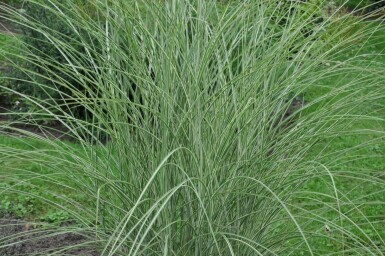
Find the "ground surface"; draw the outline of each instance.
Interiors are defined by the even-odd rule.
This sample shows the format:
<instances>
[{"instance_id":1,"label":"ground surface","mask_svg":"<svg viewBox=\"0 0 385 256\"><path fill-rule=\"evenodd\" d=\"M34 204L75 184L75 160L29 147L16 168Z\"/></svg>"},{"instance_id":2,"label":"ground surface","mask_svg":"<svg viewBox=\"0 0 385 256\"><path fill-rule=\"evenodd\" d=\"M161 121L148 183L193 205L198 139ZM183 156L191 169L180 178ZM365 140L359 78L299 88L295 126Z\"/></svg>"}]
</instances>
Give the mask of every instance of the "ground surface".
<instances>
[{"instance_id":1,"label":"ground surface","mask_svg":"<svg viewBox=\"0 0 385 256\"><path fill-rule=\"evenodd\" d=\"M17 29L13 26L12 26L10 22L2 18L0 18L0 31L1 33L12 34L10 35L20 33L20 30Z\"/></svg>"},{"instance_id":2,"label":"ground surface","mask_svg":"<svg viewBox=\"0 0 385 256\"><path fill-rule=\"evenodd\" d=\"M83 236L71 233L56 235L52 235L48 232L46 232L46 238L35 240L33 234L28 236L31 240L20 243L23 238L21 236L25 237L26 232L33 233L34 231L27 222L24 222L10 215L3 215L0 219L0 256L23 255L45 255L54 249L56 250L61 247L75 246L86 241L86 240ZM74 249L66 253L70 255L95 256L99 254L96 251L85 249ZM3 240L1 239L13 237L12 241L13 245L2 248L5 244L9 244L10 240Z\"/></svg>"}]
</instances>

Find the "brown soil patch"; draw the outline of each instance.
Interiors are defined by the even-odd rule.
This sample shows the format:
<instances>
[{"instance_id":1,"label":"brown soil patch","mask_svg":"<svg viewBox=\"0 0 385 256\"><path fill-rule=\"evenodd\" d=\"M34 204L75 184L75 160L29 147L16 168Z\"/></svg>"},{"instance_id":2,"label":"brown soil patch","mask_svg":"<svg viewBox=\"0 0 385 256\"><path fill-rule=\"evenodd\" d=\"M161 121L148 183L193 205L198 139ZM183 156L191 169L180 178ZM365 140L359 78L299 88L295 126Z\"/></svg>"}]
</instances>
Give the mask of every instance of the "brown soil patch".
<instances>
[{"instance_id":1,"label":"brown soil patch","mask_svg":"<svg viewBox=\"0 0 385 256\"><path fill-rule=\"evenodd\" d=\"M82 248L81 244L87 242L87 238L81 235L72 233L67 233L55 235L50 231L46 231L37 233L37 230L32 230L27 223L8 215L4 215L0 220L0 255L5 256L38 255L48 255L49 253L59 249L71 246L79 246L66 252L66 255L96 256L99 255L95 250L88 248Z\"/></svg>"},{"instance_id":2,"label":"brown soil patch","mask_svg":"<svg viewBox=\"0 0 385 256\"><path fill-rule=\"evenodd\" d=\"M0 17L0 33L11 34L19 34L21 33L20 29L16 28L16 26L9 21L5 19ZM1 17L1 13L0 15Z\"/></svg>"}]
</instances>

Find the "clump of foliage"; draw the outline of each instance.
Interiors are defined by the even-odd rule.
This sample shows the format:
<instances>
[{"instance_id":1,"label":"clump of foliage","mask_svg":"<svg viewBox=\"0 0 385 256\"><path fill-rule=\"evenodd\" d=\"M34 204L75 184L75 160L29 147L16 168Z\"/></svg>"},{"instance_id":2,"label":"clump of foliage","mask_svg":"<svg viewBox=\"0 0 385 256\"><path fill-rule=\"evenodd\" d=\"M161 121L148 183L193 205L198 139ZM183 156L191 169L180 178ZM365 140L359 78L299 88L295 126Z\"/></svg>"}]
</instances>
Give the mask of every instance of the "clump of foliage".
<instances>
[{"instance_id":1,"label":"clump of foliage","mask_svg":"<svg viewBox=\"0 0 385 256\"><path fill-rule=\"evenodd\" d=\"M75 219L82 232L94 239L83 245L99 249L101 255L259 255L322 254L326 249L318 247L317 239L329 240L333 245L329 253L382 254L384 247L383 240L374 221L365 216L358 220L350 216L361 209L341 191L335 177L343 176L376 184L383 190L384 183L372 169L356 173L339 169L335 161L345 153L381 141L382 135L354 148L330 152L326 145L316 154L311 152L334 138L349 133L359 134L364 131L351 126L358 118L375 119L370 115L361 113L357 105L382 97L384 75L379 67L356 65L359 53L341 62L340 55L352 51L351 44L369 36L379 28L365 24L357 26L360 20L351 16L332 13L309 30L309 22L314 20L316 9L301 2L291 1L289 11L276 12L278 8L266 1L234 2L227 3L202 0L138 1L118 0L113 1L91 1L95 16L84 15L84 8L48 1L42 4L42 8L47 8L77 36L71 39L37 22L30 23L22 14L12 11L13 19L36 30L51 42L63 58L63 62L29 53L17 56L42 68L45 72L37 73L33 69L21 68L25 73L47 79L61 87L49 87L38 79L32 80L35 87L60 93L61 100L53 98L50 104L26 94L19 95L40 107L38 111L31 113L31 118L44 116L45 120L57 120L67 127L80 147L75 149L62 142L23 132L47 146L47 150L27 150L6 145L0 148L0 160L6 163L22 181L39 180L50 186L81 193L87 200L64 195L54 197L29 194L64 212L67 218ZM323 91L316 97L292 110L294 99L314 88ZM319 193L307 193L302 190L313 179L321 179L326 190ZM70 108L79 105L91 113L91 119L82 120ZM43 174L22 168L33 164L50 171ZM69 227L58 227L57 232L70 232ZM2 192L18 192L17 185ZM354 76L353 80L341 80L345 76ZM322 211L313 210L315 205L322 206ZM102 140L102 134L107 134L108 140ZM92 140L84 140L85 135L91 136ZM324 156L334 154L333 160ZM52 66L61 73L52 72ZM20 160L15 163L15 154Z\"/></svg>"},{"instance_id":2,"label":"clump of foliage","mask_svg":"<svg viewBox=\"0 0 385 256\"><path fill-rule=\"evenodd\" d=\"M80 37L80 33L85 33L80 26L74 30L71 25L64 19L57 16L54 6L47 6L48 1L23 1L19 3L12 2L11 4L17 6L17 10L21 15L18 19L22 19L13 24L21 29L21 33L20 37L24 42L25 49L19 53L24 56L16 56L10 60L16 68L9 70L10 75L18 78L18 80L8 84L8 87L16 92L16 94L25 94L40 100L46 100L45 104L49 105L61 101L61 105L71 105L66 110L82 118L87 118L86 113L84 109L74 103L70 98L75 96L71 90L61 84L60 80L64 80L71 84L79 90L83 88L77 79L60 67L68 58L56 44L52 37L72 45L75 51L82 51L83 47L78 40L87 40L86 37ZM88 16L89 13L87 1L80 0L78 1L63 1L61 5L67 8L74 4ZM7 14L11 9L9 5L5 10L3 15L6 19L10 19ZM27 20L31 26L24 26L19 23ZM71 11L63 9L70 19L71 17ZM44 84L44 88L34 86L35 83ZM35 58L40 58L40 64L31 60ZM30 104L30 108L36 108L35 104ZM46 31L50 31L51 35L47 35ZM30 72L25 72L25 70L34 71L34 73ZM20 44L15 47L20 48Z\"/></svg>"}]
</instances>

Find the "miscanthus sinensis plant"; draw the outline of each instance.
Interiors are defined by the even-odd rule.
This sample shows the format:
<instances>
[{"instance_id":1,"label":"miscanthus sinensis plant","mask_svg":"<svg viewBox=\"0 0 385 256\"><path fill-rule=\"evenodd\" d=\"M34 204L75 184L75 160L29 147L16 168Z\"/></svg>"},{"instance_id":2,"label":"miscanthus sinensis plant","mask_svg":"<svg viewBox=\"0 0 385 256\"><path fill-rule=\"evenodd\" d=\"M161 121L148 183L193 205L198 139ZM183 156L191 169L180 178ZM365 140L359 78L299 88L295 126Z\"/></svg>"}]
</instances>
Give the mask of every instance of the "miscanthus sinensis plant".
<instances>
[{"instance_id":1,"label":"miscanthus sinensis plant","mask_svg":"<svg viewBox=\"0 0 385 256\"><path fill-rule=\"evenodd\" d=\"M340 57L353 51L352 45L361 43L378 30L380 25L370 25L336 8L327 10L311 1L307 4L294 1L283 4L279 1L210 1L204 0L158 1L102 0L88 1L86 6L65 1L46 1L34 2L61 20L75 36L70 38L7 6L2 6L3 17L41 33L60 53L66 62L61 62L30 47L21 47L12 57L3 52L25 75L24 80L47 94L46 99L36 98L4 87L35 107L28 114L28 121L49 134L52 121L61 123L77 146L21 130L19 126L2 124L4 134L16 130L44 145L44 149L22 149L4 145L0 148L2 165L8 171L4 177L16 180L13 186L2 189L1 195L11 192L25 193L69 214L76 224L53 228L53 233L74 232L84 234L88 239L82 246L91 248L103 255L319 255L326 251L316 241L327 240L331 245L330 252L339 255L353 253L364 255L381 255L384 251L384 238L375 223L361 212L358 204L341 192L336 179L343 171L346 176L381 186L384 181L368 171L340 170L336 161L352 154L345 154L380 141L381 132L351 125L358 120L376 118L359 110L366 102L380 99L384 76L379 65L362 64L359 52L354 52L347 58ZM331 151L326 145L335 138L344 134L377 133L363 145ZM46 195L21 190L18 185L37 181L43 181L47 188ZM320 179L325 189L318 192L303 191L305 184L314 177ZM80 108L87 114L79 119L73 111ZM74 246L59 249L53 254L63 254ZM309 99L302 97L309 91L318 92ZM350 212L359 212L361 219L350 217ZM3 241L2 248L13 242L10 238ZM47 72L36 74L34 65ZM40 166L37 171L26 167L31 165ZM17 83L22 79L7 77ZM52 91L60 98L50 97ZM38 81L52 81L49 85Z\"/></svg>"}]
</instances>

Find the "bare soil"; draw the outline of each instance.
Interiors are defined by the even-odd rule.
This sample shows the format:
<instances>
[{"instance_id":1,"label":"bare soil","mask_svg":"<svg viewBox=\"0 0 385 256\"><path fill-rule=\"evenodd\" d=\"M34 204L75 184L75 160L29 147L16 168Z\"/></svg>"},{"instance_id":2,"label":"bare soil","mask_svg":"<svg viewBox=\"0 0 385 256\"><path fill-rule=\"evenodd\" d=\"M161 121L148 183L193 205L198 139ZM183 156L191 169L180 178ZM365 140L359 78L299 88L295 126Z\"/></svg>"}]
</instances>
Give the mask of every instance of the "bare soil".
<instances>
[{"instance_id":1,"label":"bare soil","mask_svg":"<svg viewBox=\"0 0 385 256\"><path fill-rule=\"evenodd\" d=\"M29 123L25 120L18 121L16 120L12 120L10 113L14 112L14 107L6 103L5 96L0 96L0 133L15 136L23 137L27 133L23 133L23 131L31 134L35 134L42 137L52 139L57 139L71 141L74 139L68 134L68 129L62 124L58 122L51 122L45 125L41 125ZM20 130L19 132L16 130Z\"/></svg>"},{"instance_id":2,"label":"bare soil","mask_svg":"<svg viewBox=\"0 0 385 256\"><path fill-rule=\"evenodd\" d=\"M48 255L49 253L61 248L72 246L76 246L88 241L84 236L78 234L68 233L57 235L53 235L53 233L47 232L37 234L36 230L30 228L29 224L13 217L12 215L3 214L2 218L0 218L0 256L6 256L39 255ZM99 254L96 250L84 248L76 248L62 254L65 255L99 256Z\"/></svg>"},{"instance_id":3,"label":"bare soil","mask_svg":"<svg viewBox=\"0 0 385 256\"><path fill-rule=\"evenodd\" d=\"M17 28L9 21L5 19L0 17L0 33L11 34L20 34L21 32L21 30ZM1 17L1 12L0 15Z\"/></svg>"}]
</instances>

